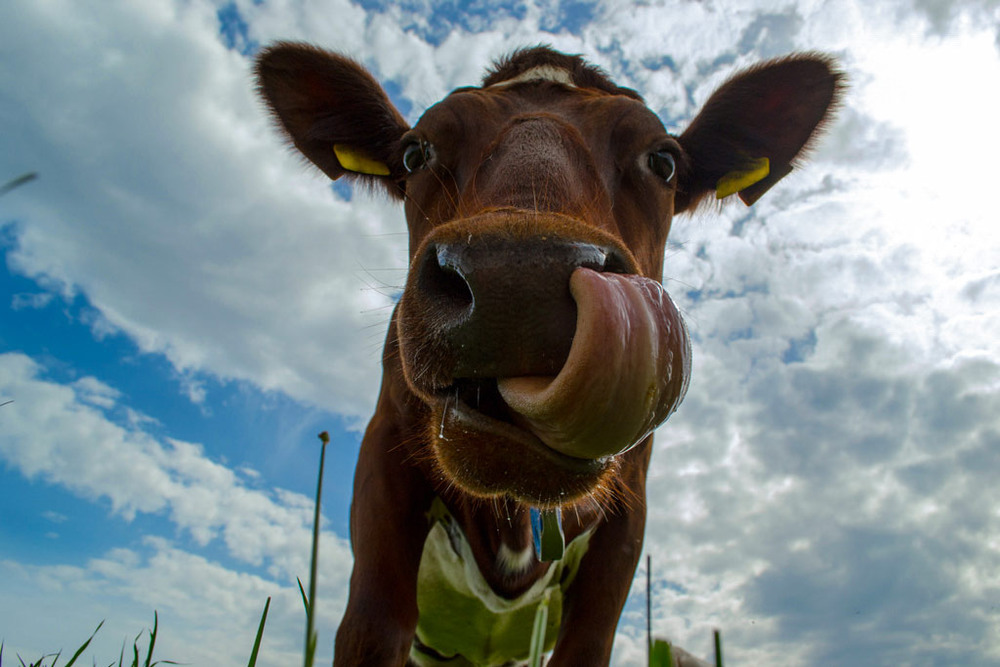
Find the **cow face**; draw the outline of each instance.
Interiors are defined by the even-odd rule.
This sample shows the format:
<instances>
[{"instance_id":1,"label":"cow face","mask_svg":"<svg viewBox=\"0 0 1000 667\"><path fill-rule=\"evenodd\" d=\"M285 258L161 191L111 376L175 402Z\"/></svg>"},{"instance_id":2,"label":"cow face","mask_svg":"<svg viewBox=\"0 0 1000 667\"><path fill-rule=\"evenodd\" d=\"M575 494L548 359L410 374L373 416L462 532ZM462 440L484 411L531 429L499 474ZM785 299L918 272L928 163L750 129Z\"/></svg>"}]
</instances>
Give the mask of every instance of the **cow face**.
<instances>
[{"instance_id":1,"label":"cow face","mask_svg":"<svg viewBox=\"0 0 1000 667\"><path fill-rule=\"evenodd\" d=\"M536 506L558 506L613 487L618 457L646 439L679 405L688 383L690 356L687 335L679 315L660 283L666 239L674 213L691 209L711 191L752 202L787 173L836 98L839 82L828 61L810 54L768 63L735 77L716 92L683 135L672 137L634 91L619 87L581 59L541 48L520 51L497 64L480 87L458 89L428 110L410 129L375 80L354 61L307 46L281 43L265 51L257 65L261 91L295 146L334 179L346 174L378 185L405 202L410 239L410 273L393 321L397 336L389 363L398 364L407 390L425 406L422 438L446 481L478 497L509 496Z\"/></svg>"}]
</instances>

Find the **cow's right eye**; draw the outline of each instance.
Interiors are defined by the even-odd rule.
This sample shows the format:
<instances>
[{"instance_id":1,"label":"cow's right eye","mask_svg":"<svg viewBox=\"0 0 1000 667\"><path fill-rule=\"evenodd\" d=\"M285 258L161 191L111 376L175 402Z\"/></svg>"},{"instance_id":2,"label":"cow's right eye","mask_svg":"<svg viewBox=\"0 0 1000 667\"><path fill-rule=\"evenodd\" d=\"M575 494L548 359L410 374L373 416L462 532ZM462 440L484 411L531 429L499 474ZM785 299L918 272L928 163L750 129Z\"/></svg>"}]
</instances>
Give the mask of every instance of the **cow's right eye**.
<instances>
[{"instance_id":1,"label":"cow's right eye","mask_svg":"<svg viewBox=\"0 0 1000 667\"><path fill-rule=\"evenodd\" d=\"M659 150L649 155L649 166L651 170L665 182L670 182L676 171L676 162L674 157L668 150Z\"/></svg>"},{"instance_id":2,"label":"cow's right eye","mask_svg":"<svg viewBox=\"0 0 1000 667\"><path fill-rule=\"evenodd\" d=\"M422 141L418 141L408 145L404 150L403 157L403 164L408 173L412 173L426 166L432 155L432 150L429 143Z\"/></svg>"}]
</instances>

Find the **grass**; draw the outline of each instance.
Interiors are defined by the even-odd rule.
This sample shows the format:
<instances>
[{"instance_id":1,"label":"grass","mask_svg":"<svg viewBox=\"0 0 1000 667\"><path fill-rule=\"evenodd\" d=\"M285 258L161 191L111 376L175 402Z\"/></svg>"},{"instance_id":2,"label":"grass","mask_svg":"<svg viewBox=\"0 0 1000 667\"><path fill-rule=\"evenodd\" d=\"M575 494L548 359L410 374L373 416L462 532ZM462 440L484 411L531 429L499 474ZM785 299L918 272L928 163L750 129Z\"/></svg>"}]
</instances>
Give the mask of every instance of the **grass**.
<instances>
[{"instance_id":1,"label":"grass","mask_svg":"<svg viewBox=\"0 0 1000 667\"><path fill-rule=\"evenodd\" d=\"M328 433L324 430L319 436L321 447L315 506L309 584L307 592L301 581L297 580L306 615L305 647L303 651L305 667L313 667L318 639L318 633L315 629L314 605L316 593L319 535L321 512L321 500L326 448L330 441ZM126 662L126 646L124 642L118 660L107 663L106 667L150 667L183 664L168 660L152 660L158 632L158 614L154 610L154 622L152 630L142 630L132 641L131 662ZM530 644L529 667L542 667L544 636L548 614L549 598L547 594L537 609ZM84 652L104 623L103 619L91 635L80 646L65 664L59 664L61 652L44 655L32 662L27 662L18 655L18 667L71 667ZM673 667L671 645L665 639L654 639L650 641L649 667ZM257 661L271 600L268 596L264 606L248 663L248 667L255 667ZM722 667L721 637L719 631L714 630L715 666ZM141 640L148 631L148 645L142 651ZM4 644L0 640L0 667L3 667L3 654Z\"/></svg>"},{"instance_id":2,"label":"grass","mask_svg":"<svg viewBox=\"0 0 1000 667\"><path fill-rule=\"evenodd\" d=\"M0 197L14 189L32 181L38 178L37 172L29 172L7 182L1 185L0 186Z\"/></svg>"},{"instance_id":3,"label":"grass","mask_svg":"<svg viewBox=\"0 0 1000 667\"><path fill-rule=\"evenodd\" d=\"M304 667L313 667L318 638L318 634L314 629L314 604L316 589L320 520L321 516L320 506L326 446L330 443L328 434L325 430L318 436L322 444L316 498L314 519L311 561L308 596L300 580L298 581L299 587L306 613L306 633L304 653ZM152 660L158 632L158 613L154 611L154 624L152 630L145 630L136 635L132 643L132 663L126 663L126 648L124 643L118 661L108 662L106 667L154 667L158 665L171 665L182 664L168 660ZM60 664L61 651L53 654L46 654L31 662L27 662L18 654L18 667L71 667L88 647L104 623L103 619L88 639L82 644L65 664ZM248 663L248 667L255 667L265 627L271 600L268 596L263 610ZM149 641L145 651L140 650L140 640L147 631L149 635ZM4 644L0 640L0 667L3 667L3 652ZM92 664L97 665L96 659Z\"/></svg>"},{"instance_id":4,"label":"grass","mask_svg":"<svg viewBox=\"0 0 1000 667\"><path fill-rule=\"evenodd\" d=\"M152 629L142 631L132 640L132 662L126 662L126 647L124 643L117 663L113 661L108 663L107 667L139 667L153 667L160 664L168 664L175 665L179 663L167 660L160 660L154 661L153 657L158 630L158 615L154 610L154 624ZM52 654L47 654L32 662L27 662L18 654L17 659L20 667L71 667L88 647L105 622L101 621L91 635L76 651L63 666L59 664L62 651ZM148 645L144 651L141 647L141 639L147 631L149 635ZM0 667L3 665L3 643L0 641Z\"/></svg>"}]
</instances>

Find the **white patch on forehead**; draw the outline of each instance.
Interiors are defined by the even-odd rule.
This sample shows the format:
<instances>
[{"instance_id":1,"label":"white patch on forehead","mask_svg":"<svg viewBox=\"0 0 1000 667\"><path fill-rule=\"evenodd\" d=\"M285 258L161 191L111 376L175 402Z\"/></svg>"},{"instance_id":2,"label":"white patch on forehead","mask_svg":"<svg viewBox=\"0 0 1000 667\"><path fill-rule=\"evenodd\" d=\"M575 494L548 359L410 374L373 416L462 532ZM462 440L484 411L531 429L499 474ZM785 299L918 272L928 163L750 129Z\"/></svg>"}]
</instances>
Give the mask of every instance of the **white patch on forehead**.
<instances>
[{"instance_id":1,"label":"white patch on forehead","mask_svg":"<svg viewBox=\"0 0 1000 667\"><path fill-rule=\"evenodd\" d=\"M490 87L503 87L518 83L538 81L550 81L560 83L575 88L571 73L567 69L551 65L541 65L530 69L513 78L495 84Z\"/></svg>"}]
</instances>

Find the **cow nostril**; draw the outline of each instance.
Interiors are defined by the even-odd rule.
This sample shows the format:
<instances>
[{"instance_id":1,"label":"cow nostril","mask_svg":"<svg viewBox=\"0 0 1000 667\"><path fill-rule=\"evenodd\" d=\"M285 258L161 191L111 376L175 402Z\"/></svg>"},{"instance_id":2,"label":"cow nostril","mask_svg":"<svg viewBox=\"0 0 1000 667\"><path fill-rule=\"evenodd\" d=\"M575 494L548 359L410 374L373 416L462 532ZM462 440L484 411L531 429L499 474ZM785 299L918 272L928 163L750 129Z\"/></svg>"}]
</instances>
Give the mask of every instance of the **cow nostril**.
<instances>
[{"instance_id":1,"label":"cow nostril","mask_svg":"<svg viewBox=\"0 0 1000 667\"><path fill-rule=\"evenodd\" d=\"M556 263L563 262L571 269L579 267L591 269L598 272L602 272L626 274L634 273L628 260L616 249L587 243L565 243L563 255L556 259Z\"/></svg>"},{"instance_id":2,"label":"cow nostril","mask_svg":"<svg viewBox=\"0 0 1000 667\"><path fill-rule=\"evenodd\" d=\"M628 254L611 245L543 236L530 237L509 233L434 239L420 251L408 288L406 325L416 333L409 338L423 342L426 356L439 366L433 386L439 389L453 385L456 379L475 379L530 376L555 376L563 369L575 336L578 316L577 305L570 288L572 274L581 267L597 272L634 274Z\"/></svg>"},{"instance_id":3,"label":"cow nostril","mask_svg":"<svg viewBox=\"0 0 1000 667\"><path fill-rule=\"evenodd\" d=\"M423 294L430 299L436 309L445 314L455 316L470 309L474 301L472 292L466 280L461 273L456 260L446 245L428 248L421 264L418 287Z\"/></svg>"},{"instance_id":4,"label":"cow nostril","mask_svg":"<svg viewBox=\"0 0 1000 667\"><path fill-rule=\"evenodd\" d=\"M627 274L634 273L630 268L630 264L617 250L610 250L605 257L602 270L609 273Z\"/></svg>"}]
</instances>

